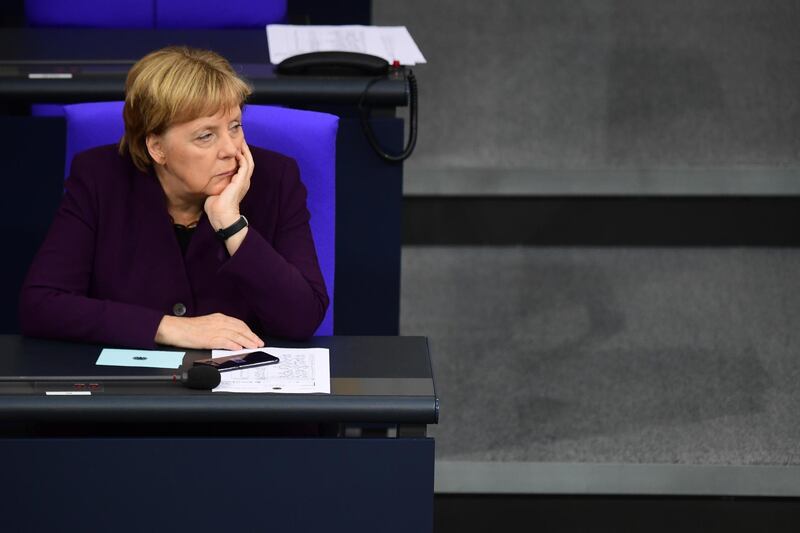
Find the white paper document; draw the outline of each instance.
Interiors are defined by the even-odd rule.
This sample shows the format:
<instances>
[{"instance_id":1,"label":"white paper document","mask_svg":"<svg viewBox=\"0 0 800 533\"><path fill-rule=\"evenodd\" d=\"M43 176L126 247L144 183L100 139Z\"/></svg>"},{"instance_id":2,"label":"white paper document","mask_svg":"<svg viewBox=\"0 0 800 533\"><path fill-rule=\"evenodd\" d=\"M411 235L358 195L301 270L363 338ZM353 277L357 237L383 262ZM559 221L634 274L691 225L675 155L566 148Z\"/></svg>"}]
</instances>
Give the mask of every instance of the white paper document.
<instances>
[{"instance_id":1,"label":"white paper document","mask_svg":"<svg viewBox=\"0 0 800 533\"><path fill-rule=\"evenodd\" d=\"M410 34L405 26L389 27L354 25L332 26L306 26L270 24L266 28L271 63L277 64L289 57L306 53L322 51L335 51L356 52L374 55L383 58L391 64L396 60L402 65L412 66L426 61Z\"/></svg>"},{"instance_id":2,"label":"white paper document","mask_svg":"<svg viewBox=\"0 0 800 533\"><path fill-rule=\"evenodd\" d=\"M219 350L212 350L212 358L250 353L256 351L264 351L279 358L280 363L239 370L221 372L221 384L215 388L213 392L274 393L319 393L330 394L330 373L329 352L327 348L269 348L251 349L235 351Z\"/></svg>"}]
</instances>

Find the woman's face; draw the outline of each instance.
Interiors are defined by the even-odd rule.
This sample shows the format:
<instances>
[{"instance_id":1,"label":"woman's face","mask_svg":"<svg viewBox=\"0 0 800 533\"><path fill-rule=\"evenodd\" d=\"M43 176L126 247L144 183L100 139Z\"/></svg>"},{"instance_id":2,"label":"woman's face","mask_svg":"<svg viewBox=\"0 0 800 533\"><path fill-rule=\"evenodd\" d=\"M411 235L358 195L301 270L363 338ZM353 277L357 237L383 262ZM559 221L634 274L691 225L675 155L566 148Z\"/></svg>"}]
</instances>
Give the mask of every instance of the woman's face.
<instances>
[{"instance_id":1,"label":"woman's face","mask_svg":"<svg viewBox=\"0 0 800 533\"><path fill-rule=\"evenodd\" d=\"M244 138L241 123L241 109L236 107L212 116L204 117L171 126L162 135L152 135L147 137L147 146L154 161L156 172L167 193L184 197L194 197L203 198L220 194L228 184L238 168L236 156L243 148Z\"/></svg>"}]
</instances>

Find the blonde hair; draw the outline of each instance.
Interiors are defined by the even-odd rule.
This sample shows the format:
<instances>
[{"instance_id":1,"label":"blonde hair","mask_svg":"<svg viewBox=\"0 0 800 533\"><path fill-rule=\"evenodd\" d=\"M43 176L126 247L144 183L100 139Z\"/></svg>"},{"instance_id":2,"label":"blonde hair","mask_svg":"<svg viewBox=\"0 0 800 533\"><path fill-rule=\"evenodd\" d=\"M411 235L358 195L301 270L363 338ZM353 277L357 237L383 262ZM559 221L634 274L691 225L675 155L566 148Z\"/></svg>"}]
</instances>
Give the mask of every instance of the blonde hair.
<instances>
[{"instance_id":1,"label":"blonde hair","mask_svg":"<svg viewBox=\"0 0 800 533\"><path fill-rule=\"evenodd\" d=\"M125 131L119 145L119 154L129 153L136 167L145 172L153 164L146 143L147 136L153 134L159 135L172 125L215 114L237 106L241 108L252 91L248 84L237 75L227 60L215 52L185 47L167 47L150 53L138 61L129 71L126 82L123 115Z\"/></svg>"}]
</instances>

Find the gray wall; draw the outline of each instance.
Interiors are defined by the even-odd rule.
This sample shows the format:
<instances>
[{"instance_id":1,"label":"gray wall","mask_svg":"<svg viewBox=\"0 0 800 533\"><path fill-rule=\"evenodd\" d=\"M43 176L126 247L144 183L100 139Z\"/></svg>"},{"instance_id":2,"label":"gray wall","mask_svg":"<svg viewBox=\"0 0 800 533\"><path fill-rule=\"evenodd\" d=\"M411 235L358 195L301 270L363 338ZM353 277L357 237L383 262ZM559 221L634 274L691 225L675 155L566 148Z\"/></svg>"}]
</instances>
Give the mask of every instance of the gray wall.
<instances>
[{"instance_id":1,"label":"gray wall","mask_svg":"<svg viewBox=\"0 0 800 533\"><path fill-rule=\"evenodd\" d=\"M798 167L800 127L798 88L800 80L800 4L796 1L734 0L570 0L511 0L492 2L470 0L404 1L374 0L373 23L381 25L406 24L429 62L414 69L420 84L420 131L417 152L406 164L407 177L413 187L415 178L463 180L479 168L481 177L513 175L522 180L544 169L616 171L629 172L638 169L696 169L746 167Z\"/></svg>"},{"instance_id":2,"label":"gray wall","mask_svg":"<svg viewBox=\"0 0 800 533\"><path fill-rule=\"evenodd\" d=\"M402 270L401 335L428 335L442 409L441 422L430 430L437 439L437 458L449 461L711 464L724 465L799 464L798 443L800 314L798 252L795 248L524 246L404 246ZM472 0L430 2L374 0L375 24L407 24L430 63L417 68L421 96L419 149L404 168L413 193L476 194L558 192L554 185L545 192L540 183L558 184L576 194L600 192L593 181L617 182L601 192L715 193L756 194L782 179L786 192L800 194L798 87L800 79L800 2L753 0L604 0L476 2ZM725 189L725 182L751 185Z\"/></svg>"}]
</instances>

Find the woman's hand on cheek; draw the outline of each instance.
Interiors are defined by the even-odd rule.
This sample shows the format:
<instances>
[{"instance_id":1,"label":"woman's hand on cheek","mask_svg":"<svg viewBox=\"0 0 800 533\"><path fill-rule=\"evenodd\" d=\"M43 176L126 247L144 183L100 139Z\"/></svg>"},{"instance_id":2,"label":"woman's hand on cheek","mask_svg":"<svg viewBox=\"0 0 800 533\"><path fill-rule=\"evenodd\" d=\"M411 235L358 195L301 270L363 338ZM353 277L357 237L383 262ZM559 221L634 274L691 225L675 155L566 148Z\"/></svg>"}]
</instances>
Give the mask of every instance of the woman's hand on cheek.
<instances>
[{"instance_id":1,"label":"woman's hand on cheek","mask_svg":"<svg viewBox=\"0 0 800 533\"><path fill-rule=\"evenodd\" d=\"M240 213L239 205L249 189L251 177L254 169L254 162L248 146L243 141L242 149L236 156L238 169L229 183L219 195L210 196L205 200L204 208L212 226L216 230L229 226L238 220Z\"/></svg>"}]
</instances>

